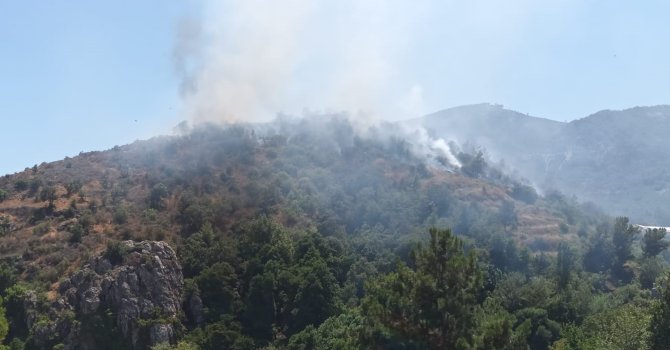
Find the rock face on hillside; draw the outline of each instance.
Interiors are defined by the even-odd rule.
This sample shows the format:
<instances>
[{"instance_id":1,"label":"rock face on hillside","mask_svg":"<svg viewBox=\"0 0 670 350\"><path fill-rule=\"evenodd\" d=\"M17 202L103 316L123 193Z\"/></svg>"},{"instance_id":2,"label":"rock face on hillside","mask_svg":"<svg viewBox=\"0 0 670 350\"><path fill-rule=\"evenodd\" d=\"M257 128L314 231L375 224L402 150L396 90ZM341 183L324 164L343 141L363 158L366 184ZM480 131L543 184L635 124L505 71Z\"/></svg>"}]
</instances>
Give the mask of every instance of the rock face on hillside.
<instances>
[{"instance_id":1,"label":"rock face on hillside","mask_svg":"<svg viewBox=\"0 0 670 350\"><path fill-rule=\"evenodd\" d=\"M174 342L175 334L174 324L178 324L183 290L183 281L182 270L174 251L169 245L163 242L145 241L141 242L125 241L109 249L105 254L93 258L84 267L62 283L59 290L61 296L54 304L61 314L57 316L51 327L62 337L66 349L99 349L99 340L92 336L90 326L68 322L69 317L62 317L69 312L77 315L76 319L93 319L102 314L107 315L117 331L133 349L145 349L152 345L165 342Z\"/></svg>"}]
</instances>

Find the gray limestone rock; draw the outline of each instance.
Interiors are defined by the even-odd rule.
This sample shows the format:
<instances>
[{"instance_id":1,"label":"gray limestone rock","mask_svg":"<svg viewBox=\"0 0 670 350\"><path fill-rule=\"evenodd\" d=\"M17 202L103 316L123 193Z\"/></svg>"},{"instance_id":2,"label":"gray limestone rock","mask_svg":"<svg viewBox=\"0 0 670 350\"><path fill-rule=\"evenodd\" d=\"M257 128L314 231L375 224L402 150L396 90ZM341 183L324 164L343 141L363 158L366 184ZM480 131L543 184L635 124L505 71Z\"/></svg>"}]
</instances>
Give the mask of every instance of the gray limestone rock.
<instances>
[{"instance_id":1,"label":"gray limestone rock","mask_svg":"<svg viewBox=\"0 0 670 350\"><path fill-rule=\"evenodd\" d=\"M121 243L122 259L115 264L103 255L92 258L83 268L61 283L59 291L61 296L54 304L52 309L73 312L78 316L91 315L111 310L115 317L116 325L127 342L134 349L146 349L155 344L167 342L174 343L175 339L174 325L179 323L183 290L183 279L182 270L174 251L166 242L146 241L141 242L125 241ZM78 336L82 330L80 326L62 313L53 315L51 323L35 330L38 344L42 336L54 338L54 333L62 338L66 349L96 349L96 344L91 344L88 336ZM28 319L30 328L36 321ZM35 299L29 298L28 303Z\"/></svg>"}]
</instances>

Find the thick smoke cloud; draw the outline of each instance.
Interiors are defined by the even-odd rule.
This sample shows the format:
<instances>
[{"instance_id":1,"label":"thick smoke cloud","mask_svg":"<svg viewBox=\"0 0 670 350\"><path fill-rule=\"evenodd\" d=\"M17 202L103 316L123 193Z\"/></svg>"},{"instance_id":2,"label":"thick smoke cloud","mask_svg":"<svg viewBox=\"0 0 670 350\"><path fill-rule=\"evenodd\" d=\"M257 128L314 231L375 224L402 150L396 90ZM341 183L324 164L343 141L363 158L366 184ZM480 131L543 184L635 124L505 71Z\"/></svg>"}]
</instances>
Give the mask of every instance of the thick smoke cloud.
<instances>
[{"instance_id":1,"label":"thick smoke cloud","mask_svg":"<svg viewBox=\"0 0 670 350\"><path fill-rule=\"evenodd\" d=\"M254 0L206 1L200 17L183 19L177 27L174 59L176 71L181 80L180 90L185 102L185 113L191 121L265 121L273 118L278 113L299 114L306 110L323 112L332 111L344 111L364 121L376 119L398 119L418 116L423 113L421 87L412 82L402 81L398 69L404 47L411 39L410 25L421 16L421 1L410 3L387 0L354 1L296 0L273 1Z\"/></svg>"},{"instance_id":2,"label":"thick smoke cloud","mask_svg":"<svg viewBox=\"0 0 670 350\"><path fill-rule=\"evenodd\" d=\"M343 0L334 2L323 0L231 0L207 2L200 17L184 19L178 24L174 52L175 69L181 80L180 87L187 119L193 122L264 122L274 119L278 114L301 115L336 113L347 114L360 133L381 121L416 118L425 113L422 85L404 79L399 68L408 44L412 39L412 26L422 18L424 0L409 3L395 0ZM420 155L445 158L454 166L460 166L443 139L431 139L421 126L405 122L403 129L406 137Z\"/></svg>"}]
</instances>

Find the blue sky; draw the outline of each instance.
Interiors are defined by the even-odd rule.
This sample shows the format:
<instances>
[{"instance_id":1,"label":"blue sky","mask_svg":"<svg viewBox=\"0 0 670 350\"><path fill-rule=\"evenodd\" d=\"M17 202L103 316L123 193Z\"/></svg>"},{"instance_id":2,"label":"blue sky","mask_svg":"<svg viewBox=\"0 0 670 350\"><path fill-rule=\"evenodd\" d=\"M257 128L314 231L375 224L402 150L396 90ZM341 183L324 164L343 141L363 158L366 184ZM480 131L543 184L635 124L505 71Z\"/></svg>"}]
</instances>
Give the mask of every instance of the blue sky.
<instances>
[{"instance_id":1,"label":"blue sky","mask_svg":"<svg viewBox=\"0 0 670 350\"><path fill-rule=\"evenodd\" d=\"M83 1L79 0L15 1L0 1L0 119L3 131L0 141L0 173L11 173L36 164L171 132L179 121L228 111L232 103L243 104L232 109L239 117L283 112L298 113L303 110L378 109L378 114L394 120L458 105L483 102L499 103L523 113L560 120L573 120L601 110L670 103L670 54L668 16L670 5L663 1L511 0L507 1L369 0L364 2L351 0L221 1ZM198 22L201 48L185 54L199 92L181 98L179 87L184 77L175 73L174 53L178 29L185 20ZM212 105L213 101L224 101L227 106Z\"/></svg>"},{"instance_id":2,"label":"blue sky","mask_svg":"<svg viewBox=\"0 0 670 350\"><path fill-rule=\"evenodd\" d=\"M179 102L175 87L176 81L172 73L171 52L174 22L187 8L174 5L166 6L164 1L0 1L0 118L3 132L0 141L0 173L14 172L44 161L53 161L85 151L105 149L162 133L168 133L176 122L174 110Z\"/></svg>"}]
</instances>

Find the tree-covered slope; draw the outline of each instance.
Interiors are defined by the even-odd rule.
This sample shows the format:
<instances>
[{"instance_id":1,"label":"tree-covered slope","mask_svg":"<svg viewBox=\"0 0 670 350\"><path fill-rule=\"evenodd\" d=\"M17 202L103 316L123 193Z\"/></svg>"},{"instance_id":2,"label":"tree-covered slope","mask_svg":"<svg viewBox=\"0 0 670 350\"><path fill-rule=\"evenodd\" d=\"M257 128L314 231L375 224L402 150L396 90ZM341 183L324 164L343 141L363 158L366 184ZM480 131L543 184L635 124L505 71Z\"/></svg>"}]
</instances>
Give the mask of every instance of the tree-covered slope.
<instances>
[{"instance_id":1,"label":"tree-covered slope","mask_svg":"<svg viewBox=\"0 0 670 350\"><path fill-rule=\"evenodd\" d=\"M40 165L0 179L4 195L0 204L0 286L7 322L5 343L16 349L86 348L105 349L144 349L153 344L162 349L356 349L360 348L397 349L544 349L603 340L595 327L608 311L635 319L637 329L647 329L654 301L650 290L663 269L664 231L643 234L624 218L612 219L555 191L544 196L487 163L481 154L457 153L460 168L417 151L419 140L377 129L360 130L340 116L309 119L281 119L265 125L203 126L179 136L158 138ZM154 343L167 339L173 345Z\"/></svg>"},{"instance_id":2,"label":"tree-covered slope","mask_svg":"<svg viewBox=\"0 0 670 350\"><path fill-rule=\"evenodd\" d=\"M463 161L478 165L465 168L471 173L450 172L431 165L411 151L410 141L396 138L360 137L344 119L331 119L325 127L316 122L286 121L270 126L218 128L209 126L180 137L164 137L113 148L107 151L86 153L57 162L39 165L20 173L0 178L0 186L5 194L0 206L5 233L0 240L0 254L7 256L35 255L28 265L38 264L50 256L44 252L33 254L33 245L81 256L96 251L109 239L163 239L176 242L201 229L205 222L220 230L229 230L242 221L264 214L288 227L315 230L327 235L351 235L365 233L406 237L434 225L455 227L460 233L484 234L500 230L535 250L555 251L557 239L575 239L577 231L594 229L571 201L559 195L538 199L533 189L510 179L475 156L460 154ZM36 266L25 273L50 273ZM55 278L64 272L65 262L61 261Z\"/></svg>"}]
</instances>

